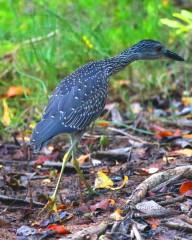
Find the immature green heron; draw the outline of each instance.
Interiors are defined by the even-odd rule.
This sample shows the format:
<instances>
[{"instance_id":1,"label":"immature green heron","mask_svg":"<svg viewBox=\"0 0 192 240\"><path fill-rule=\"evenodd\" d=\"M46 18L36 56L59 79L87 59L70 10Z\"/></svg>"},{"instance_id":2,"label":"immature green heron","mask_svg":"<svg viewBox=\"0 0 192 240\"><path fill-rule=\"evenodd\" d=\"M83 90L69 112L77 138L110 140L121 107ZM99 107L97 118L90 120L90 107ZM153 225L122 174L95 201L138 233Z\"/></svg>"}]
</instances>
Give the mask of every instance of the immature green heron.
<instances>
[{"instance_id":1,"label":"immature green heron","mask_svg":"<svg viewBox=\"0 0 192 240\"><path fill-rule=\"evenodd\" d=\"M184 59L176 54L166 49L160 42L152 40L143 40L118 55L114 57L99 61L94 61L84 65L68 76L58 85L50 98L41 120L36 126L32 134L31 143L36 151L40 150L47 142L57 135L64 133L70 134L71 138L71 146L63 159L62 167L57 185L51 198L54 202L58 191L59 185L64 168L71 155L74 166L82 179L83 175L75 158L75 148L78 141L82 134L92 121L99 117L104 108L108 92L108 81L110 76L119 71L132 62L136 60L154 59L169 58L178 61L184 61Z\"/></svg>"}]
</instances>

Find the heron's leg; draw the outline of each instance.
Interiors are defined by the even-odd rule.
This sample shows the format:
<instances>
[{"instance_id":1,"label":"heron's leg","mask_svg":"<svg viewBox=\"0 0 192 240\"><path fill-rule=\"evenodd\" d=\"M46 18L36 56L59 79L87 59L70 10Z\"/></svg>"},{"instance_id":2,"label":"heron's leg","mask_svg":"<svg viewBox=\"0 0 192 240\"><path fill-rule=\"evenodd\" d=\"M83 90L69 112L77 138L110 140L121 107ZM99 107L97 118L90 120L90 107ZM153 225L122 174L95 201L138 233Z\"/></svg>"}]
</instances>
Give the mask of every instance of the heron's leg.
<instances>
[{"instance_id":1,"label":"heron's leg","mask_svg":"<svg viewBox=\"0 0 192 240\"><path fill-rule=\"evenodd\" d=\"M61 178L63 174L65 167L70 158L71 154L72 156L73 150L76 146L76 142L77 144L76 140L74 140L69 149L65 154L63 158L62 166L61 169L59 177L55 188L54 192L50 198L53 201L55 201L57 193L58 193L59 187L61 180Z\"/></svg>"},{"instance_id":2,"label":"heron's leg","mask_svg":"<svg viewBox=\"0 0 192 240\"><path fill-rule=\"evenodd\" d=\"M72 150L72 163L74 167L80 178L80 180L84 182L86 186L86 187L90 193L93 193L93 190L85 178L85 177L81 169L80 168L79 163L76 158L76 153L77 147L76 144ZM71 136L70 135L71 145L72 145L74 141L75 137Z\"/></svg>"}]
</instances>

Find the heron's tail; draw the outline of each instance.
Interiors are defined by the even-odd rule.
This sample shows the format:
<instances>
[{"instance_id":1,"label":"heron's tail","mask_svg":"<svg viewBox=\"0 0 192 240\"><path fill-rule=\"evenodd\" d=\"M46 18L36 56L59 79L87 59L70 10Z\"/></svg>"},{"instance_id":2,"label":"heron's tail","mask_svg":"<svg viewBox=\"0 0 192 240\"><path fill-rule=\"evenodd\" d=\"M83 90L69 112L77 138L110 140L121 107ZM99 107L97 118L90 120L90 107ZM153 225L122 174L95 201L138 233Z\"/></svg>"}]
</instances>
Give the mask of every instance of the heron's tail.
<instances>
[{"instance_id":1,"label":"heron's tail","mask_svg":"<svg viewBox=\"0 0 192 240\"><path fill-rule=\"evenodd\" d=\"M71 133L75 131L76 129L66 126L62 125L60 119L55 117L56 118L51 118L43 119L39 122L37 124L34 130L33 131L30 142L30 144L35 152L36 152L40 151L42 147L48 143L52 138L60 134L65 133Z\"/></svg>"}]
</instances>

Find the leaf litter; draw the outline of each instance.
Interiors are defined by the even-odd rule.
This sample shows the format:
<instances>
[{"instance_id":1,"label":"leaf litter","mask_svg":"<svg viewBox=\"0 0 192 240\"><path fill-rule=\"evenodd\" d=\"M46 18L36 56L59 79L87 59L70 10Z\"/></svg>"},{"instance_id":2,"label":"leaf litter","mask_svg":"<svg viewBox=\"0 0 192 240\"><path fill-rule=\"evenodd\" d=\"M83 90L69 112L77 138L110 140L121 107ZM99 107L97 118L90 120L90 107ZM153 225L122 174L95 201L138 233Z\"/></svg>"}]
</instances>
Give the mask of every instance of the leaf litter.
<instances>
[{"instance_id":1,"label":"leaf litter","mask_svg":"<svg viewBox=\"0 0 192 240\"><path fill-rule=\"evenodd\" d=\"M14 141L7 142L0 140L0 209L1 215L0 228L11 235L6 239L23 239L63 239L82 239L92 235L97 239L101 235L109 239L124 239L120 233L117 237L117 232L130 236L139 233L143 239L165 239L165 235L173 239L175 235L188 239L192 238L191 228L192 220L192 203L191 170L190 166L192 157L192 128L188 121L191 121L191 99L180 98L179 108L173 112L168 106L160 108L156 103L148 108L146 104L142 106L136 101L131 104L135 117L132 121L128 120L126 115L122 113L119 105L113 102L108 104L102 119L97 120L95 127L87 132L83 137L79 147L77 159L86 177L91 185L95 187L96 193L93 197L87 194L84 184L80 181L71 163L67 164L65 172L63 176L59 194L57 200L57 213L52 213L48 215L39 213L53 191L56 183L61 165L62 157L69 145L67 138L58 139L43 149L41 154L33 154L28 148L25 141L28 141L30 131L24 131L13 135ZM5 108L4 118L5 124L9 125L9 114ZM18 89L18 95L26 94ZM178 117L173 119L171 114ZM183 124L179 124L181 120Z\"/></svg>"}]
</instances>

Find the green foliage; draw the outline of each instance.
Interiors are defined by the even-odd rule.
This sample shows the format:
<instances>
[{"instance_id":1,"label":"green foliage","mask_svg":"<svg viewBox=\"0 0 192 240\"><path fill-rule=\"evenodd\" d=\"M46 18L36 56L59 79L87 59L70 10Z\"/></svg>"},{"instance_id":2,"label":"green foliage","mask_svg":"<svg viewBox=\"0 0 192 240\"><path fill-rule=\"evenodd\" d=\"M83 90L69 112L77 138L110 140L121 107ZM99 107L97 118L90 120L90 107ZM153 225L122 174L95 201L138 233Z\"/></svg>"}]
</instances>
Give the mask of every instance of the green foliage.
<instances>
[{"instance_id":1,"label":"green foliage","mask_svg":"<svg viewBox=\"0 0 192 240\"><path fill-rule=\"evenodd\" d=\"M179 35L180 35L184 33L190 33L188 32L192 31L192 12L185 10L181 10L180 13L175 12L174 14L173 12L173 17L177 18L175 19L177 20L173 20L166 18L161 19L161 23L162 23L168 26L168 27L176 29L175 33Z\"/></svg>"},{"instance_id":2,"label":"green foliage","mask_svg":"<svg viewBox=\"0 0 192 240\"><path fill-rule=\"evenodd\" d=\"M40 0L27 1L13 0L6 1L0 0L0 39L1 43L0 54L0 94L6 93L8 87L12 85L19 85L31 89L31 94L23 97L8 100L8 104L14 113L14 117L11 123L11 127L23 126L30 115L39 119L41 110L47 99L48 95L62 78L74 70L81 65L89 61L100 59L117 54L125 48L142 39L150 38L159 40L166 43L169 36L169 31L165 31L164 27L160 22L160 18L168 18L175 10L171 3L166 4L166 1L152 0L134 1L136 0L107 1L99 0L95 1L91 0L80 0L76 1L64 0L56 0L52 1ZM151 91L167 88L167 78L164 73L162 63L140 63L135 64L119 74L113 79L128 79L134 82L138 87L138 91L143 97L143 92L153 94ZM128 93L123 93L125 102L129 100ZM11 56L11 62L4 57L9 53ZM30 110L33 105L35 111ZM122 93L122 89L116 90Z\"/></svg>"}]
</instances>

